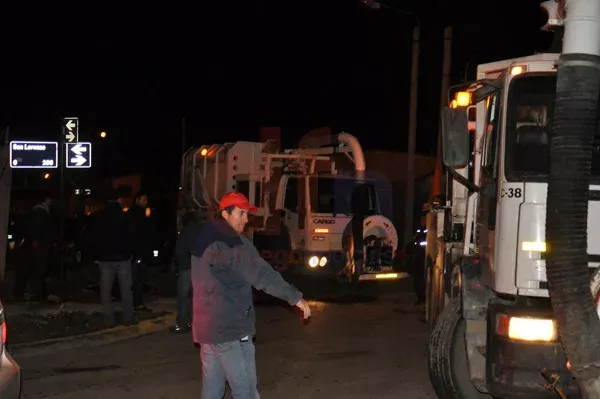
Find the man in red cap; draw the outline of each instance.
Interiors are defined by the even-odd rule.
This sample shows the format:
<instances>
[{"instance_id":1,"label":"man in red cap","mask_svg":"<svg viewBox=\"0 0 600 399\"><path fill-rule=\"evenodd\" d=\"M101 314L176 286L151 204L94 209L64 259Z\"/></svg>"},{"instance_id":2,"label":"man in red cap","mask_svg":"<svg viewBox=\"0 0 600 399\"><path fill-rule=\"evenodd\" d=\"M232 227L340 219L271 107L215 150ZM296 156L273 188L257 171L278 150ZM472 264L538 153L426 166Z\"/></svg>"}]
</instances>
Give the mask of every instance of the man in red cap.
<instances>
[{"instance_id":1,"label":"man in red cap","mask_svg":"<svg viewBox=\"0 0 600 399\"><path fill-rule=\"evenodd\" d=\"M219 211L222 212L228 210L225 214L221 213L221 215L230 225L234 230L241 234L242 234L248 221L248 214L257 212L258 208L250 204L248 199L243 194L236 192L230 192L223 196L219 204Z\"/></svg>"},{"instance_id":2,"label":"man in red cap","mask_svg":"<svg viewBox=\"0 0 600 399\"><path fill-rule=\"evenodd\" d=\"M262 259L254 246L243 234L249 214L258 211L242 193L232 192L223 196L219 205L219 218L204 227L192 249L193 320L192 329L195 343L200 344L203 374L202 381L202 399L214 399L223 397L227 381L235 398L259 398L254 346L252 338L255 334L255 315L252 297L252 286L285 301L301 310L305 319L311 316L310 307L297 289L289 284L267 262Z\"/></svg>"}]
</instances>

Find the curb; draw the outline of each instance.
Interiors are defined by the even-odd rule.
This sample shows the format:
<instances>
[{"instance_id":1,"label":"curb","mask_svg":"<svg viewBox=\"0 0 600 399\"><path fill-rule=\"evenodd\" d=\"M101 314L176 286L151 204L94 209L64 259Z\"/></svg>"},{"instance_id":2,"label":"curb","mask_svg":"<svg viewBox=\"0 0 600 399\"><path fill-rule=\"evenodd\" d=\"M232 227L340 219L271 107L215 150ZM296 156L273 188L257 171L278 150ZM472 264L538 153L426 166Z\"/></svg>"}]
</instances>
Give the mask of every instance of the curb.
<instances>
[{"instance_id":1,"label":"curb","mask_svg":"<svg viewBox=\"0 0 600 399\"><path fill-rule=\"evenodd\" d=\"M94 332L87 334L78 335L67 337L50 339L18 344L8 346L9 352L15 357L19 358L49 354L58 351L67 349L88 348L111 344L139 337L164 330L170 327L176 321L176 313L172 313L153 319L141 321L137 325L131 326L120 326L113 328Z\"/></svg>"}]
</instances>

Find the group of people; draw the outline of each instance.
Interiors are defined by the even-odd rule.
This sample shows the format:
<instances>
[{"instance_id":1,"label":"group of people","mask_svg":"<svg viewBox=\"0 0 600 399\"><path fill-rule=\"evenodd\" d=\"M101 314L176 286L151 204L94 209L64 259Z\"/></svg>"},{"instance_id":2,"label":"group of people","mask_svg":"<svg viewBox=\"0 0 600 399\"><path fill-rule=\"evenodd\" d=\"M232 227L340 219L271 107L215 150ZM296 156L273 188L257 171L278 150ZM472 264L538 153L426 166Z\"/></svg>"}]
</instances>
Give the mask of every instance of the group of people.
<instances>
[{"instance_id":1,"label":"group of people","mask_svg":"<svg viewBox=\"0 0 600 399\"><path fill-rule=\"evenodd\" d=\"M111 199L102 210L92 213L80 241L87 252L98 264L100 273L100 292L106 324L110 326L115 324L112 302L113 283L117 276L122 301L125 324L134 324L134 310L146 310L143 297L143 283L147 262L152 256L154 237L153 222L146 217L146 209L148 205L148 196L141 192L136 195L133 205L125 212L124 205L125 198L130 194L126 187L118 187L114 192ZM14 292L17 300L23 300L27 284L31 287L31 301L43 301L47 299L45 280L53 243L59 240L58 227L52 215L51 209L53 202L47 195L33 207L23 222L23 241L19 249L21 255L16 270L16 278Z\"/></svg>"},{"instance_id":2,"label":"group of people","mask_svg":"<svg viewBox=\"0 0 600 399\"><path fill-rule=\"evenodd\" d=\"M222 196L217 214L210 218L200 210L187 213L175 247L175 259L178 271L178 317L173 332L191 331L194 343L199 347L202 367L202 399L222 399L228 383L234 398L259 398L254 346L255 322L252 287L284 300L292 306L298 307L306 320L311 316L311 310L300 291L286 282L276 270L260 256L257 250L244 234L249 214L257 211L242 193L232 192ZM136 325L135 310L144 307L142 292L143 283L141 277L146 257L152 250L145 214L148 198L145 194L138 194L132 207L125 213L125 202L129 192L126 188L118 187L104 208L92 214L84 233L87 247L99 267L101 300L106 324L110 327L116 324L112 304L112 290L115 276L118 280L123 311L123 324ZM31 215L31 224L36 226L26 239L25 244L36 261L35 268L42 270L43 259L54 239L49 199L36 206ZM37 282L34 286L40 295L43 289ZM25 288L20 280L17 292ZM189 307L189 295L193 298L193 307Z\"/></svg>"}]
</instances>

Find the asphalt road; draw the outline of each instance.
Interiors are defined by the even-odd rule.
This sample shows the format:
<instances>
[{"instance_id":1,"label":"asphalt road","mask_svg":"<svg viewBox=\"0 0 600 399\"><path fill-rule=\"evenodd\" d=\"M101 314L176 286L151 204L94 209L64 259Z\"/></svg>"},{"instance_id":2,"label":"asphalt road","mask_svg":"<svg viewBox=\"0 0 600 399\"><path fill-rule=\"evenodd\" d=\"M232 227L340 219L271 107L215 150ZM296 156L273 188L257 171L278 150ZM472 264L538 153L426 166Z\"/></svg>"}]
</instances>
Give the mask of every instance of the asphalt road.
<instances>
[{"instance_id":1,"label":"asphalt road","mask_svg":"<svg viewBox=\"0 0 600 399\"><path fill-rule=\"evenodd\" d=\"M408 305L411 299L405 282L377 289L377 299L352 295L330 295L327 300L313 301L313 318L308 324L303 323L297 314L282 306L272 305L259 306L257 310L257 357L261 398L361 398L436 398L428 379L426 364L428 334L420 312ZM83 399L154 398L200 398L201 373L198 350L194 348L189 334L179 335L163 332L129 341L83 351L65 351L49 356L27 358L20 362L24 370L24 399L59 397Z\"/></svg>"}]
</instances>

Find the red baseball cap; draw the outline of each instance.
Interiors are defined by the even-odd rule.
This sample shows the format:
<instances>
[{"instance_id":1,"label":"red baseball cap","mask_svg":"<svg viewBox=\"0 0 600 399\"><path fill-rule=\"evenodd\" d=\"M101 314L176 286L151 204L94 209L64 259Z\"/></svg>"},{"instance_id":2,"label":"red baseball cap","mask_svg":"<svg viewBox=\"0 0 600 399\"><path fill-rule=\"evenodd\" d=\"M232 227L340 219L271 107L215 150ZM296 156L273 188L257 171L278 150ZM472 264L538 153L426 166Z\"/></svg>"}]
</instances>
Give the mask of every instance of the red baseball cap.
<instances>
[{"instance_id":1,"label":"red baseball cap","mask_svg":"<svg viewBox=\"0 0 600 399\"><path fill-rule=\"evenodd\" d=\"M249 211L249 212L253 213L257 212L258 208L250 204L248 199L242 194L238 192L231 192L224 195L221 199L219 205L219 210L221 211L231 206L234 206L243 210Z\"/></svg>"}]
</instances>

